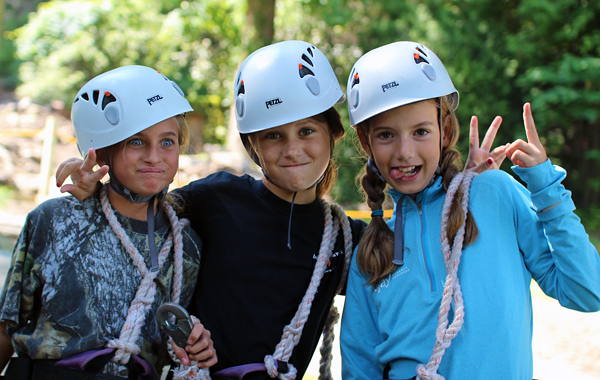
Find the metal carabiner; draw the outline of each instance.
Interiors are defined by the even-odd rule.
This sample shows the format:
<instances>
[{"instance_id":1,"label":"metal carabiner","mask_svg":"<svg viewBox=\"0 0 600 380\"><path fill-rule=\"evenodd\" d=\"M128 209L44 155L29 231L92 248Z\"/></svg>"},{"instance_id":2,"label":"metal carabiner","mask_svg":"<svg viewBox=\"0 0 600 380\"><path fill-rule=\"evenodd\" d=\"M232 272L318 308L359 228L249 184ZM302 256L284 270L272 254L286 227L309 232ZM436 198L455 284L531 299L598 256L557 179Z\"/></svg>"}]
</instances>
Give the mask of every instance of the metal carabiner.
<instances>
[{"instance_id":1,"label":"metal carabiner","mask_svg":"<svg viewBox=\"0 0 600 380\"><path fill-rule=\"evenodd\" d=\"M159 324L173 340L178 347L185 348L187 345L187 341L193 329L193 325L190 319L190 316L186 310L181 306L175 303L169 302L165 302L156 310L156 319ZM175 325L169 319L169 313L175 315Z\"/></svg>"}]
</instances>

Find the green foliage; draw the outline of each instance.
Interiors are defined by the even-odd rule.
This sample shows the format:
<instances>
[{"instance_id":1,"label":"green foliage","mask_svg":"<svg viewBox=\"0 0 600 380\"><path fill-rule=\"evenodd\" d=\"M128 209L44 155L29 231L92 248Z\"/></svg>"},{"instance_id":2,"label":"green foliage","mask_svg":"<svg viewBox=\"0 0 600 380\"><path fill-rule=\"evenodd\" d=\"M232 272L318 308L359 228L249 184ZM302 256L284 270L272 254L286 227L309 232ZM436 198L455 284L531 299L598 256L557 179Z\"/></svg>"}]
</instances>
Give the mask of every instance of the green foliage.
<instances>
[{"instance_id":1,"label":"green foliage","mask_svg":"<svg viewBox=\"0 0 600 380\"><path fill-rule=\"evenodd\" d=\"M176 81L185 92L193 107L208 124L204 138L208 142L221 142L215 133L219 126L225 126L225 115L230 102L230 91L239 56L241 16L236 13L235 1L208 0L200 2L171 1L166 3L158 0L130 0L125 7L119 0L76 0L60 1L56 0L40 5L38 12L32 15L28 24L16 31L17 55L23 62L20 68L21 86L17 88L19 96L27 96L46 104L54 100L59 100L70 106L76 92L86 81L103 72L123 65L138 64L153 67Z\"/></svg>"},{"instance_id":2,"label":"green foliage","mask_svg":"<svg viewBox=\"0 0 600 380\"><path fill-rule=\"evenodd\" d=\"M573 191L576 204L583 209L600 204L600 62L600 2L586 0L276 0L274 41L300 39L314 43L327 55L344 89L351 66L366 51L397 40L413 40L427 45L442 59L460 93L460 106L457 113L463 127L459 146L464 153L468 148L468 128L471 115L478 115L481 134L497 114L505 119L496 140L497 145L525 137L521 112L523 103L530 101L540 136L552 161L565 167L569 174L565 185ZM205 123L204 142L221 142L228 119L233 77L238 65L256 41L250 41L245 24L248 0L129 0L126 7L120 0L55 0L42 4L26 25L15 32L18 57L21 61L19 93L46 103L57 99L69 104L78 88L87 80L104 71L125 64L141 64L154 67L178 82ZM347 137L337 144L335 155L340 165L339 180L333 192L337 200L344 205L362 202L354 180L364 165L347 117L346 104L337 105L347 129ZM1 63L8 52L4 43L0 56Z\"/></svg>"},{"instance_id":3,"label":"green foliage","mask_svg":"<svg viewBox=\"0 0 600 380\"><path fill-rule=\"evenodd\" d=\"M6 207L8 200L13 198L14 196L14 192L13 188L8 186L2 185L0 185L0 208L2 208Z\"/></svg>"}]
</instances>

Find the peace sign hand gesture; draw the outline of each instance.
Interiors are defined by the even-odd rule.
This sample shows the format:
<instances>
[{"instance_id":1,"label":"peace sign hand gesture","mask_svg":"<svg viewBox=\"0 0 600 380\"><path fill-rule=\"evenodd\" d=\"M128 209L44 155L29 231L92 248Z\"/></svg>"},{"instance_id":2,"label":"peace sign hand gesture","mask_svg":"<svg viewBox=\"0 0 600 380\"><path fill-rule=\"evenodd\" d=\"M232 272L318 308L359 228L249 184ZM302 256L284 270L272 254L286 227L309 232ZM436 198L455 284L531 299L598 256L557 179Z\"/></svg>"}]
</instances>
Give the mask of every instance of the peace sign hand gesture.
<instances>
[{"instance_id":1,"label":"peace sign hand gesture","mask_svg":"<svg viewBox=\"0 0 600 380\"><path fill-rule=\"evenodd\" d=\"M470 125L469 146L469 151L464 170L480 173L490 169L499 169L503 161L506 157L505 150L508 144L497 147L491 151L492 146L498 130L502 122L502 118L498 115L492 122L480 146L479 144L478 119L476 116L472 116Z\"/></svg>"},{"instance_id":2,"label":"peace sign hand gesture","mask_svg":"<svg viewBox=\"0 0 600 380\"><path fill-rule=\"evenodd\" d=\"M532 114L530 103L525 103L523 109L523 116L525 129L528 142L519 139L509 145L506 149L506 156L516 165L526 168L530 168L540 164L547 160L547 155L543 146L540 141Z\"/></svg>"}]
</instances>

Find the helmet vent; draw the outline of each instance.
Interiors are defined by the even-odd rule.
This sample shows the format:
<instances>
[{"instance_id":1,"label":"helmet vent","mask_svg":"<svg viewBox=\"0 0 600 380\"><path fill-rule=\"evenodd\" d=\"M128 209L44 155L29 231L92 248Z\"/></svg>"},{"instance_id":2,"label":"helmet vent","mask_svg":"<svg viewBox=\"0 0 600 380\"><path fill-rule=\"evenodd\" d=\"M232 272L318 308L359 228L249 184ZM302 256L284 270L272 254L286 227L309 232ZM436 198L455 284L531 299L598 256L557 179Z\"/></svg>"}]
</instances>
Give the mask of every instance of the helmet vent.
<instances>
[{"instance_id":1,"label":"helmet vent","mask_svg":"<svg viewBox=\"0 0 600 380\"><path fill-rule=\"evenodd\" d=\"M236 95L245 94L245 88L243 80L240 83L238 90Z\"/></svg>"},{"instance_id":2,"label":"helmet vent","mask_svg":"<svg viewBox=\"0 0 600 380\"><path fill-rule=\"evenodd\" d=\"M81 98L82 98L87 101L89 101L89 95L87 93L83 93L82 95L81 93Z\"/></svg>"},{"instance_id":3,"label":"helmet vent","mask_svg":"<svg viewBox=\"0 0 600 380\"><path fill-rule=\"evenodd\" d=\"M301 78L304 78L304 76L309 75L314 76L314 74L310 69L305 66L301 64L299 64L299 74Z\"/></svg>"},{"instance_id":4,"label":"helmet vent","mask_svg":"<svg viewBox=\"0 0 600 380\"><path fill-rule=\"evenodd\" d=\"M94 90L92 94L93 96L93 100L94 104L98 105L99 95L99 90Z\"/></svg>"},{"instance_id":5,"label":"helmet vent","mask_svg":"<svg viewBox=\"0 0 600 380\"><path fill-rule=\"evenodd\" d=\"M313 66L314 68L314 64L312 62L309 57L304 54L302 56L302 60L303 60L311 66Z\"/></svg>"},{"instance_id":6,"label":"helmet vent","mask_svg":"<svg viewBox=\"0 0 600 380\"><path fill-rule=\"evenodd\" d=\"M315 48L314 46L309 47L311 48L307 48L307 52L309 53L311 57L315 57L314 56L312 49L316 49Z\"/></svg>"},{"instance_id":7,"label":"helmet vent","mask_svg":"<svg viewBox=\"0 0 600 380\"><path fill-rule=\"evenodd\" d=\"M418 47L417 46L416 51L413 56L414 56L415 63L418 64L424 62L427 64L431 63L427 60L427 55L423 50Z\"/></svg>"},{"instance_id":8,"label":"helmet vent","mask_svg":"<svg viewBox=\"0 0 600 380\"><path fill-rule=\"evenodd\" d=\"M114 102L116 102L116 99L110 92L106 91L102 101L102 110L105 110L106 106L111 103Z\"/></svg>"},{"instance_id":9,"label":"helmet vent","mask_svg":"<svg viewBox=\"0 0 600 380\"><path fill-rule=\"evenodd\" d=\"M354 72L352 76L351 88L360 83L360 81L359 76L357 72Z\"/></svg>"}]
</instances>

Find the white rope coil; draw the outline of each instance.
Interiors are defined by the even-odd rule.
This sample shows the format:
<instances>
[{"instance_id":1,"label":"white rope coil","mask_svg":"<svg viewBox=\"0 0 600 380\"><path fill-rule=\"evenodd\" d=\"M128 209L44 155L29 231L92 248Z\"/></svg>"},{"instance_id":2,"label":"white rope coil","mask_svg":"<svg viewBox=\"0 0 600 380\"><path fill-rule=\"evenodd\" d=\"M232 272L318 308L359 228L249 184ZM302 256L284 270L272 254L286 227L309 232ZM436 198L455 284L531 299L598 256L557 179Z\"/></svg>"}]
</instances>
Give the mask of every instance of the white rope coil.
<instances>
[{"instance_id":1,"label":"white rope coil","mask_svg":"<svg viewBox=\"0 0 600 380\"><path fill-rule=\"evenodd\" d=\"M103 211L111 227L128 253L132 262L138 269L142 276L142 280L128 311L125 323L122 328L118 339L111 340L107 343L107 347L117 349L116 354L111 360L123 365L128 363L131 355L138 355L140 351L138 340L148 311L151 307L156 293L156 284L154 280L160 271L149 271L142 256L134 245L117 219L108 199L107 192L107 184L101 190L100 197ZM163 244L159 255L159 269L162 267L174 244L174 252L173 263L174 267L171 296L173 302L179 303L181 294L183 271L183 241L182 230L190 222L186 219L179 219L171 206L164 200L159 203L171 223L171 232ZM189 366L183 366L179 360L172 354L173 360L181 365L177 370L181 375L173 379L205 380L210 379L208 369L198 367L195 361ZM199 323L198 319L192 316L194 323Z\"/></svg>"},{"instance_id":2,"label":"white rope coil","mask_svg":"<svg viewBox=\"0 0 600 380\"><path fill-rule=\"evenodd\" d=\"M426 365L421 364L417 365L417 380L444 380L443 376L436 374L445 351L450 345L452 340L459 332L464 322L464 305L462 293L457 274L463 247L468 209L469 192L471 183L476 173L463 173L455 176L451 182L447 192L443 207L441 229L442 249L447 275L441 304L438 315L438 326L436 330L436 341L430 359ZM455 236L452 247L450 247L447 234L447 223L451 205L459 188L462 190L461 208L464 216L463 221ZM448 315L453 302L454 304L454 318L448 327Z\"/></svg>"},{"instance_id":3,"label":"white rope coil","mask_svg":"<svg viewBox=\"0 0 600 380\"><path fill-rule=\"evenodd\" d=\"M325 216L325 225L316 265L308 288L293 319L284 329L281 341L276 347L274 354L265 356L264 362L270 377L285 380L294 380L297 374L297 369L289 363L293 350L300 340L303 328L309 316L313 300L333 252L339 229L341 223L344 235L344 250L345 256L342 282L347 276L348 266L352 252L352 237L348 220L342 208L335 204L331 205L321 198ZM286 362L289 370L285 373L279 373L277 363L279 361ZM329 363L331 359L331 343L328 348L324 349L329 351ZM333 328L326 327L326 331L333 333ZM343 285L343 283L338 288L338 293ZM328 337L323 340L334 340Z\"/></svg>"}]
</instances>

